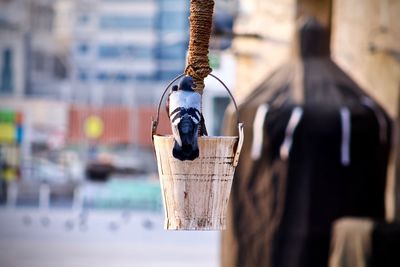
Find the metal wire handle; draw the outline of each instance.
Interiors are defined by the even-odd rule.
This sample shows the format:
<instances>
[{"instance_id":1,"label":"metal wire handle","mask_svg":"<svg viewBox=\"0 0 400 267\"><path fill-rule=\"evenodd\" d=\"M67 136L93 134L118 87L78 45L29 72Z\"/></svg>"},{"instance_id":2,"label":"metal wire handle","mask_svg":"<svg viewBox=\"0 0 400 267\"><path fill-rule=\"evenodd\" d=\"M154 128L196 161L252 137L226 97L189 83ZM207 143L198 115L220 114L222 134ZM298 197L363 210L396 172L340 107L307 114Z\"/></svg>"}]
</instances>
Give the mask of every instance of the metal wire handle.
<instances>
[{"instance_id":1,"label":"metal wire handle","mask_svg":"<svg viewBox=\"0 0 400 267\"><path fill-rule=\"evenodd\" d=\"M174 83L179 79L185 76L187 74L183 73L174 78L167 86L164 91L159 102L157 110L157 115L155 121L153 118L152 123L152 138L156 133L159 121L160 111L161 106L166 93L173 83ZM228 88L225 83L216 76L213 73L208 74L221 83L228 93L234 105L236 113L236 118L238 126L240 124L239 119L239 113L238 109L237 104L231 92Z\"/></svg>"},{"instance_id":2,"label":"metal wire handle","mask_svg":"<svg viewBox=\"0 0 400 267\"><path fill-rule=\"evenodd\" d=\"M241 150L243 145L244 137L244 132L243 123L239 123L239 113L236 102L232 94L225 84L216 76L210 73L209 75L216 79L216 80L220 82L227 91L234 105L236 112L236 116L238 128L238 139L237 146L234 152L234 156L232 162L232 164L235 168L238 164L239 158ZM158 105L157 114L156 120L152 120L152 135L153 147L154 145L154 135L156 134L157 128L159 121L160 108L162 104L163 99L167 91L173 83L179 79L180 78L186 75L187 74L180 74L180 75L173 79L168 85L164 91L161 97L160 101Z\"/></svg>"}]
</instances>

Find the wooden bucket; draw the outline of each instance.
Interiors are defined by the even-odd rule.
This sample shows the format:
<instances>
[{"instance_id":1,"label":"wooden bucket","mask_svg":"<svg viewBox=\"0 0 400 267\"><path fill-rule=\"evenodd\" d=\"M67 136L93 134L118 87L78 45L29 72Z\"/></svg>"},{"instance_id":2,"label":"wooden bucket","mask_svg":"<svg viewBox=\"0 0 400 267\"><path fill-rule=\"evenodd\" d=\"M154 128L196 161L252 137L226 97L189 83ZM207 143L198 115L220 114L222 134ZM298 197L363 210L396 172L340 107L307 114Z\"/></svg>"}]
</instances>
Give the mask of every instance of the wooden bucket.
<instances>
[{"instance_id":1,"label":"wooden bucket","mask_svg":"<svg viewBox=\"0 0 400 267\"><path fill-rule=\"evenodd\" d=\"M160 101L156 120L153 120L152 129L153 142L156 154L160 182L164 206L165 218L164 228L168 230L221 230L225 229L226 223L226 212L233 179L234 172L238 162L243 141L243 124L238 122L239 136L198 137L199 151L199 157L192 161L181 161L173 157L172 152L174 141L173 136L162 136L156 134L160 107L164 96L169 87L178 79L185 75L183 74L173 80L167 87ZM231 97L237 111L237 107L232 95L224 83L215 76L211 74L210 75L218 80L226 89Z\"/></svg>"}]
</instances>

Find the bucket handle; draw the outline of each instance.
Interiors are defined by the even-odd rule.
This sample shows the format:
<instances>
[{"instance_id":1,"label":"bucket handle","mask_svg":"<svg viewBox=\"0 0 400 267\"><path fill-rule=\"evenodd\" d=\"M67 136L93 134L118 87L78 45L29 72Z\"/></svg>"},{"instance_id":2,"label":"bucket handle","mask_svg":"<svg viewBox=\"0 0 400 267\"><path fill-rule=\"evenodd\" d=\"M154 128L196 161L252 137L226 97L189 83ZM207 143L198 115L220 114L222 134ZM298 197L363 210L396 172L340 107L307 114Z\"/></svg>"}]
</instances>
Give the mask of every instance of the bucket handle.
<instances>
[{"instance_id":1,"label":"bucket handle","mask_svg":"<svg viewBox=\"0 0 400 267\"><path fill-rule=\"evenodd\" d=\"M209 75L221 83L228 93L234 105L236 113L236 119L238 127L238 135L239 137L237 146L236 150L232 164L235 168L236 167L238 163L241 150L243 145L244 137L243 123L239 122L239 114L237 104L231 92L228 88L225 83L216 76L214 74L210 73ZM179 79L185 76L187 74L183 73L174 78L167 86L164 91L159 102L157 109L157 114L156 119L152 118L152 125L151 129L153 145L154 145L154 137L157 133L157 129L159 121L160 111L161 106L166 93L173 83L174 83Z\"/></svg>"}]
</instances>

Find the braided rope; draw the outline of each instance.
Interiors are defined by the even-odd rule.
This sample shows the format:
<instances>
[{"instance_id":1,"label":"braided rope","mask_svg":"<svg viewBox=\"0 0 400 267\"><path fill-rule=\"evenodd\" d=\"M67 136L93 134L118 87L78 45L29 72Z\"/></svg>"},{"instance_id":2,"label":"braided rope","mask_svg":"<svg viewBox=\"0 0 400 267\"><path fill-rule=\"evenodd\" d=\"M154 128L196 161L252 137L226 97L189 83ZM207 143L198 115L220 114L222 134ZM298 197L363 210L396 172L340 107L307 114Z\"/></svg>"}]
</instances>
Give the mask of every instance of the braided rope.
<instances>
[{"instance_id":1,"label":"braided rope","mask_svg":"<svg viewBox=\"0 0 400 267\"><path fill-rule=\"evenodd\" d=\"M209 40L211 35L212 19L214 4L214 0L191 0L190 9L190 15L189 19L190 23L190 37L188 53L188 64L185 71L185 74L192 76L197 86L196 91L202 94L204 87L204 79L211 71L208 58L208 52Z\"/></svg>"}]
</instances>

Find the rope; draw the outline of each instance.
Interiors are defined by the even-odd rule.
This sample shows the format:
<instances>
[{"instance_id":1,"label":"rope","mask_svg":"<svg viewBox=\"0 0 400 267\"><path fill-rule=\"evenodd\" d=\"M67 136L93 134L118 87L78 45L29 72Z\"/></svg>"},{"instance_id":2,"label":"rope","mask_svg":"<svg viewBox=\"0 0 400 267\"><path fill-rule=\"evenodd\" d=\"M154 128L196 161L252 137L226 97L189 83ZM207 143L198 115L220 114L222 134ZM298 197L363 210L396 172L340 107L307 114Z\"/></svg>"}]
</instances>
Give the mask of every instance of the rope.
<instances>
[{"instance_id":1,"label":"rope","mask_svg":"<svg viewBox=\"0 0 400 267\"><path fill-rule=\"evenodd\" d=\"M204 78L208 76L212 69L209 67L208 54L209 40L211 35L212 19L214 4L214 0L191 0L190 9L190 15L189 19L190 23L190 35L188 57L188 64L185 71L185 74L192 76L196 84L196 91L202 94L204 87Z\"/></svg>"}]
</instances>

